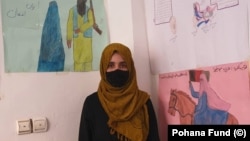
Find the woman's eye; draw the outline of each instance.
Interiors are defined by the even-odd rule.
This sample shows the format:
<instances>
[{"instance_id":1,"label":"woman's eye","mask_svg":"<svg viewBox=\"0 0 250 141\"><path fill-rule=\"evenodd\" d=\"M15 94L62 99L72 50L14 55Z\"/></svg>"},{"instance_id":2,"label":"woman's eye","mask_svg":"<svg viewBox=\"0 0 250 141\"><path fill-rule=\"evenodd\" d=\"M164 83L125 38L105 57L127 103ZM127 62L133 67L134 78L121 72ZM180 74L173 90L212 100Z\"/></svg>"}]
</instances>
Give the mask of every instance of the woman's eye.
<instances>
[{"instance_id":1,"label":"woman's eye","mask_svg":"<svg viewBox=\"0 0 250 141\"><path fill-rule=\"evenodd\" d=\"M108 64L108 68L110 68L114 67L114 64Z\"/></svg>"},{"instance_id":2,"label":"woman's eye","mask_svg":"<svg viewBox=\"0 0 250 141\"><path fill-rule=\"evenodd\" d=\"M127 68L127 64L126 63L122 63L120 66L120 68Z\"/></svg>"}]
</instances>

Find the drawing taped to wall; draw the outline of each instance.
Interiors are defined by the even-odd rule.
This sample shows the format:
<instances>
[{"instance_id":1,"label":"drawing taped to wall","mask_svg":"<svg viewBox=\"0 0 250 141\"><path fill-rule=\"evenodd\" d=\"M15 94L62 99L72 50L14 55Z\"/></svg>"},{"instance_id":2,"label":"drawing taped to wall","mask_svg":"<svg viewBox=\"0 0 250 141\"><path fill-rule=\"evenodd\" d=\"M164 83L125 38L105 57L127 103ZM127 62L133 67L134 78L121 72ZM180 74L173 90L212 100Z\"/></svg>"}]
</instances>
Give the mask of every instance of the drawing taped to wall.
<instances>
[{"instance_id":1,"label":"drawing taped to wall","mask_svg":"<svg viewBox=\"0 0 250 141\"><path fill-rule=\"evenodd\" d=\"M84 0L91 11L95 11L95 13L88 12L94 14L94 22L89 22L93 28L91 42L92 46L91 55L91 69L77 70L75 69L74 49L69 49L67 46L67 26L69 11L77 2L77 0L73 1L53 0L21 0L17 1L11 0L3 0L1 3L3 33L4 45L4 58L5 72L74 72L97 71L99 68L99 62L102 50L109 42L109 35L104 0L90 0ZM53 14L48 14L50 3L57 3L58 17ZM86 26L79 23L78 25L79 30L75 30L80 34L85 30ZM53 24L52 22L53 18L55 18ZM51 21L47 24L49 18ZM54 12L55 8L51 11Z\"/></svg>"},{"instance_id":2,"label":"drawing taped to wall","mask_svg":"<svg viewBox=\"0 0 250 141\"><path fill-rule=\"evenodd\" d=\"M219 65L181 71L161 74L159 76L159 109L158 114L160 125L160 132L162 133L166 132L166 128L168 124L195 124L199 125L214 124L221 125L228 124L226 125L235 124L249 124L250 122L249 116L250 112L247 107L250 106L249 77L249 65L247 60L242 62L238 62Z\"/></svg>"},{"instance_id":3,"label":"drawing taped to wall","mask_svg":"<svg viewBox=\"0 0 250 141\"><path fill-rule=\"evenodd\" d=\"M145 8L148 38L149 39L149 51L151 72L154 74L159 74L176 71L184 70L192 68L210 66L241 61L249 58L248 32L249 26L249 0L222 0L218 1L208 0L183 1L167 0L145 0Z\"/></svg>"}]
</instances>

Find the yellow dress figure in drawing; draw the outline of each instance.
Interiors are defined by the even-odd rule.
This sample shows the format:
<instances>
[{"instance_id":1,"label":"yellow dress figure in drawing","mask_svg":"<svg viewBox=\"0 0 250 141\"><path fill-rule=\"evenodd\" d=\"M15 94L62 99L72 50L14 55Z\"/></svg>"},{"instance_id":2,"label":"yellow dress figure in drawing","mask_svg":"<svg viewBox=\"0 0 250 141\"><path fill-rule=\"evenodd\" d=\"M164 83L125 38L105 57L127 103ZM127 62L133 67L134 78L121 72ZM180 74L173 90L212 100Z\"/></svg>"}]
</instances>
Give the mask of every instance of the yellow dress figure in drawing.
<instances>
[{"instance_id":1,"label":"yellow dress figure in drawing","mask_svg":"<svg viewBox=\"0 0 250 141\"><path fill-rule=\"evenodd\" d=\"M73 44L73 51L74 67L74 71L80 72L85 71L91 71L92 69L92 62L93 58L92 49L92 40L93 22L94 24L92 11L86 4L86 0L77 0L77 5L73 7L69 10L69 13L67 25L67 44L68 48L71 48L71 44Z\"/></svg>"}]
</instances>

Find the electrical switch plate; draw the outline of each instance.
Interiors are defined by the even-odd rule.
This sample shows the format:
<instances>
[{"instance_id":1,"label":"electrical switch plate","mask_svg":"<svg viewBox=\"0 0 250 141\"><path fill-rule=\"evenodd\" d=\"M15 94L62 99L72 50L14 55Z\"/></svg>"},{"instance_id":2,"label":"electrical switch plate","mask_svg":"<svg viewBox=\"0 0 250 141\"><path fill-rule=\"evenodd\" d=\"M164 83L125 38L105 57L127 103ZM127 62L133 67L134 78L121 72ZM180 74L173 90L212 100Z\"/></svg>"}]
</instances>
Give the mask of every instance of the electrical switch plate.
<instances>
[{"instance_id":1,"label":"electrical switch plate","mask_svg":"<svg viewBox=\"0 0 250 141\"><path fill-rule=\"evenodd\" d=\"M19 135L22 134L28 134L32 132L32 128L31 119L26 119L24 120L17 120L17 132Z\"/></svg>"},{"instance_id":2,"label":"electrical switch plate","mask_svg":"<svg viewBox=\"0 0 250 141\"><path fill-rule=\"evenodd\" d=\"M46 118L44 117L40 117L42 118L34 118L32 119L33 131L34 133L41 132L46 132L47 131L48 123Z\"/></svg>"}]
</instances>

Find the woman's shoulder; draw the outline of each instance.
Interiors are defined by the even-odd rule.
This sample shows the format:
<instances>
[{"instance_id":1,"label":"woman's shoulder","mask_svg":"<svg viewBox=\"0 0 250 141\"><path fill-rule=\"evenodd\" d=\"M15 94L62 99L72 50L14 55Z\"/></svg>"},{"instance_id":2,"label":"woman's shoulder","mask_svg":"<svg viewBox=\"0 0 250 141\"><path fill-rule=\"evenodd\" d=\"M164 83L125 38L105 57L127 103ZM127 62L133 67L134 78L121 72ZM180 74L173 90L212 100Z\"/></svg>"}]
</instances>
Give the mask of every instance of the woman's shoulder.
<instances>
[{"instance_id":1,"label":"woman's shoulder","mask_svg":"<svg viewBox=\"0 0 250 141\"><path fill-rule=\"evenodd\" d=\"M85 101L93 101L98 100L98 97L97 92L95 92L91 94L86 97Z\"/></svg>"},{"instance_id":2,"label":"woman's shoulder","mask_svg":"<svg viewBox=\"0 0 250 141\"><path fill-rule=\"evenodd\" d=\"M152 100L149 98L146 103L147 106L152 106Z\"/></svg>"},{"instance_id":3,"label":"woman's shoulder","mask_svg":"<svg viewBox=\"0 0 250 141\"><path fill-rule=\"evenodd\" d=\"M88 112L84 112L89 114L88 115L92 117L92 116L99 115L101 113L105 113L102 108L101 104L99 100L97 92L95 92L87 96L84 102L83 106L83 110Z\"/></svg>"},{"instance_id":4,"label":"woman's shoulder","mask_svg":"<svg viewBox=\"0 0 250 141\"><path fill-rule=\"evenodd\" d=\"M89 109L91 107L96 107L96 104L97 106L99 102L98 99L97 92L95 92L91 94L86 97L84 101L83 106L85 109Z\"/></svg>"}]
</instances>

